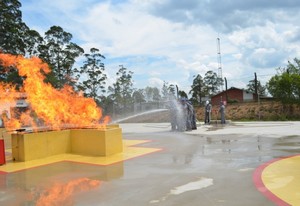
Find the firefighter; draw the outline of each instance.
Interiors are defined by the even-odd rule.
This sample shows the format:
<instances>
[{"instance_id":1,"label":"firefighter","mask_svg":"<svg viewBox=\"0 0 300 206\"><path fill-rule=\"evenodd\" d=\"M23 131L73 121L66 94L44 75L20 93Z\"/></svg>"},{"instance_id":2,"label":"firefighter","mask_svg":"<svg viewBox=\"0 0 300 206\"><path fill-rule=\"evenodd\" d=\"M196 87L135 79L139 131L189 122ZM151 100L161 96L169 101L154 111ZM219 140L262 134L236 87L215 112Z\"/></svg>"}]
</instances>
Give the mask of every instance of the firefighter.
<instances>
[{"instance_id":1,"label":"firefighter","mask_svg":"<svg viewBox=\"0 0 300 206\"><path fill-rule=\"evenodd\" d=\"M206 101L205 110L205 119L204 123L206 124L210 124L211 114L211 112L212 106L208 100Z\"/></svg>"},{"instance_id":2,"label":"firefighter","mask_svg":"<svg viewBox=\"0 0 300 206\"><path fill-rule=\"evenodd\" d=\"M193 106L191 102L187 101L186 102L188 110L188 114L187 127L188 130L195 130L197 129L196 120L196 114Z\"/></svg>"},{"instance_id":3,"label":"firefighter","mask_svg":"<svg viewBox=\"0 0 300 206\"><path fill-rule=\"evenodd\" d=\"M220 102L220 107L219 111L221 116L221 124L225 124L226 123L225 116L225 106L223 101Z\"/></svg>"}]
</instances>

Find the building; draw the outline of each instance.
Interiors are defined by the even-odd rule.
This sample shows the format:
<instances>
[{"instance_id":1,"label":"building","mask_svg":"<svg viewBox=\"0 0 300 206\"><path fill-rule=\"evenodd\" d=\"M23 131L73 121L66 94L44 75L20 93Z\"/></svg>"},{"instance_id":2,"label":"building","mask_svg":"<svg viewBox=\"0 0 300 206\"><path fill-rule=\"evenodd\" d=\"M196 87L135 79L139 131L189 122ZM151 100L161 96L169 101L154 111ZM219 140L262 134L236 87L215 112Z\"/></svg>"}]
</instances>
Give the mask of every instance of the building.
<instances>
[{"instance_id":1,"label":"building","mask_svg":"<svg viewBox=\"0 0 300 206\"><path fill-rule=\"evenodd\" d=\"M246 102L257 101L258 97L256 94L246 91L246 90L233 87L232 87L227 90L221 92L217 94L211 98L212 105L219 105L221 101L230 102Z\"/></svg>"}]
</instances>

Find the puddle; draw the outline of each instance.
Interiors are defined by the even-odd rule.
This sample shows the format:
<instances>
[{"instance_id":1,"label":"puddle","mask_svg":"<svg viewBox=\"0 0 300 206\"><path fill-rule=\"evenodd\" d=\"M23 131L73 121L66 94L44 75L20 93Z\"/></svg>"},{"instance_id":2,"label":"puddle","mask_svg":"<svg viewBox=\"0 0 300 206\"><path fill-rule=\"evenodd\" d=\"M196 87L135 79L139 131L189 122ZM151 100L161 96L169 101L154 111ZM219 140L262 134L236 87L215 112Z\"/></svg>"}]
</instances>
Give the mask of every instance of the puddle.
<instances>
[{"instance_id":1,"label":"puddle","mask_svg":"<svg viewBox=\"0 0 300 206\"><path fill-rule=\"evenodd\" d=\"M176 187L170 191L167 195L163 197L158 200L154 200L150 201L150 204L153 204L161 202L166 200L169 196L174 195L179 195L186 192L197 190L199 190L210 186L213 185L213 180L212 178L208 178L202 177L198 180L193 182L190 182L186 184Z\"/></svg>"},{"instance_id":2,"label":"puddle","mask_svg":"<svg viewBox=\"0 0 300 206\"><path fill-rule=\"evenodd\" d=\"M178 195L188 191L197 190L208 187L209 186L213 185L213 179L209 178L205 178L203 176L200 180L188 183L184 185L177 187L169 192L173 195Z\"/></svg>"}]
</instances>

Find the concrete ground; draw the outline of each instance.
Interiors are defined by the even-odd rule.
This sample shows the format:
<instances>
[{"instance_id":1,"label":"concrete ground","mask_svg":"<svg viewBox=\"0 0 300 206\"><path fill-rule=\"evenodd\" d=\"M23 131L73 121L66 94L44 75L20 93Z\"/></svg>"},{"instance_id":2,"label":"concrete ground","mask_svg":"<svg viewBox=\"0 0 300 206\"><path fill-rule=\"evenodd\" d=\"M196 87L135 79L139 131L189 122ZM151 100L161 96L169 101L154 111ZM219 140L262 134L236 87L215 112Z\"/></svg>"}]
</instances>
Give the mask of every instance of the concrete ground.
<instances>
[{"instance_id":1,"label":"concrete ground","mask_svg":"<svg viewBox=\"0 0 300 206\"><path fill-rule=\"evenodd\" d=\"M170 123L119 124L123 131L123 139L134 140L149 140L137 146L144 147L158 148L162 150L106 166L76 163L69 161L60 162L9 173L0 174L0 205L55 205L59 205L140 206L148 205L179 206L199 206L250 206L287 205L300 205L300 192L299 168L300 160L288 165L288 170L298 170L294 176L280 177L280 183L293 183L294 191L287 189L283 195L277 193L278 184L274 187L274 178L278 179L276 171L286 168L280 167L274 170L268 170L270 180L263 179L264 171L270 163L279 162L281 157L297 157L300 153L300 122L233 122L226 125L200 125L197 130L182 132L171 132ZM271 186L264 188L264 184ZM278 194L272 196L272 192Z\"/></svg>"}]
</instances>

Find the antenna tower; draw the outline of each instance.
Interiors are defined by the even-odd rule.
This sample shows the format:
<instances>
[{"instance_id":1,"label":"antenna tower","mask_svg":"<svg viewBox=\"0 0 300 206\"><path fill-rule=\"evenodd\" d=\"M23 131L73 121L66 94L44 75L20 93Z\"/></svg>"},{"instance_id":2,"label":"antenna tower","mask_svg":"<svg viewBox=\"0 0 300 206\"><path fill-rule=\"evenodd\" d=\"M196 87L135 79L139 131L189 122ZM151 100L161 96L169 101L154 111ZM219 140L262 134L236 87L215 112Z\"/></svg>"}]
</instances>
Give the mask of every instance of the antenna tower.
<instances>
[{"instance_id":1,"label":"antenna tower","mask_svg":"<svg viewBox=\"0 0 300 206\"><path fill-rule=\"evenodd\" d=\"M217 46L218 62L218 77L222 79L223 79L222 74L222 70L221 55L220 43L220 39L218 36L217 41ZM223 84L220 86L220 90L223 91Z\"/></svg>"}]
</instances>

